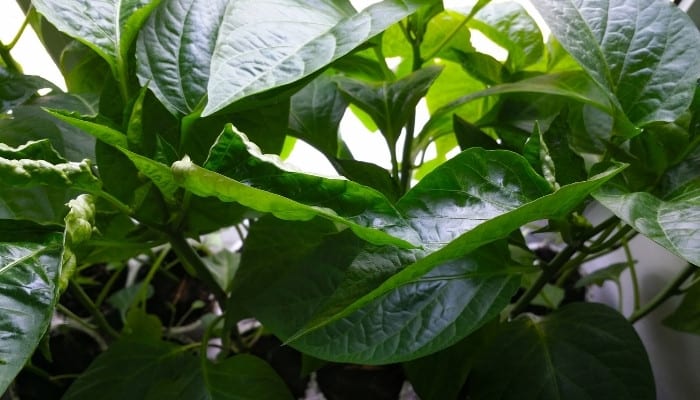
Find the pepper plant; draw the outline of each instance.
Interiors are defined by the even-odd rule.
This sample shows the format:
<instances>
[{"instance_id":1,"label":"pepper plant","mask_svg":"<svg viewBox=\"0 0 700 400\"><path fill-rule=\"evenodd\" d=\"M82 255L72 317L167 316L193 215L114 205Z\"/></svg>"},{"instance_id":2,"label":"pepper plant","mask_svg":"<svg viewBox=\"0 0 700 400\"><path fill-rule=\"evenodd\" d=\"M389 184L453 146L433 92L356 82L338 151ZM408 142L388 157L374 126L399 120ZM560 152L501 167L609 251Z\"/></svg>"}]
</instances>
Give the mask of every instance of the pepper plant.
<instances>
[{"instance_id":1,"label":"pepper plant","mask_svg":"<svg viewBox=\"0 0 700 400\"><path fill-rule=\"evenodd\" d=\"M670 327L698 333L698 284L689 284L700 262L700 140L696 92L700 69L700 34L687 16L666 0L533 0L552 34L544 36L533 17L519 3L479 1L454 7L437 0L383 0L359 11L347 0L34 0L26 16L57 61L65 79L67 92L37 76L26 76L11 54L16 40L0 46L0 390L7 398L120 399L285 399L303 396L305 381L294 383L315 370L327 398L335 398L321 382L322 372L338 365L371 372L394 367L422 399L655 399L655 386L648 358L632 324L670 297L687 293L679 309L667 319ZM634 258L626 244L640 233L687 261L689 266L647 305L639 301ZM388 169L356 158L346 139L358 132L339 132L341 119L352 114L383 138L389 151ZM628 270L634 283L635 307L631 315L583 300L581 287L617 278ZM282 160L299 140L321 152L341 177L326 177L300 171ZM579 274L580 265L619 248L627 249L628 260L585 278ZM83 366L60 370L69 338L85 351ZM471 39L479 32L505 51L500 59L474 46ZM611 212L605 221L588 220L588 210L600 204ZM293 354L287 365L272 359L275 350ZM429 110L427 122L416 117L422 106ZM263 341L274 343L264 352L256 350ZM546 235L552 246L532 240Z\"/></svg>"}]
</instances>

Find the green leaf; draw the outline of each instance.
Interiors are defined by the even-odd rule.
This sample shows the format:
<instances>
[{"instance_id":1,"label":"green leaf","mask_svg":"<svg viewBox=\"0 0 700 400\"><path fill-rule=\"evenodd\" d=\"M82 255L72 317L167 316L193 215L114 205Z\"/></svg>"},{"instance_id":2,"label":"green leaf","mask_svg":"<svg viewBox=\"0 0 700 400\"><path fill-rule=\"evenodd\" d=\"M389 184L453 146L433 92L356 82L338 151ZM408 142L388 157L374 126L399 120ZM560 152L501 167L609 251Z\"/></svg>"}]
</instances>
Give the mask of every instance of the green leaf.
<instances>
[{"instance_id":1,"label":"green leaf","mask_svg":"<svg viewBox=\"0 0 700 400\"><path fill-rule=\"evenodd\" d=\"M536 62L542 57L544 50L542 35L536 22L519 3L511 2L504 3L490 3L480 10L468 24L469 27L477 29L490 39L508 52L508 57L505 63L506 67L512 72L518 71Z\"/></svg>"},{"instance_id":2,"label":"green leaf","mask_svg":"<svg viewBox=\"0 0 700 400\"><path fill-rule=\"evenodd\" d=\"M648 358L642 343L631 325L617 312L604 305L592 303L575 303L564 307L545 317L526 315L504 324L482 361L475 366L471 381L470 398L477 400L495 399L542 400L614 399L627 400L656 399L654 381Z\"/></svg>"},{"instance_id":3,"label":"green leaf","mask_svg":"<svg viewBox=\"0 0 700 400\"><path fill-rule=\"evenodd\" d=\"M329 2L318 0L312 2L296 0L242 0L229 3L219 33L217 43L212 56L210 79L208 85L208 103L202 115L206 116L220 110L234 102L250 95L297 81L321 69L335 60L349 53L358 46L429 2L424 0L385 0L356 13L348 0Z\"/></svg>"},{"instance_id":4,"label":"green leaf","mask_svg":"<svg viewBox=\"0 0 700 400\"><path fill-rule=\"evenodd\" d=\"M438 266L461 257L488 243L504 238L526 223L541 219L561 219L578 206L593 192L624 168L617 167L592 177L587 181L564 186L556 192L547 194L549 186L543 178L538 176L521 156L505 151L487 151L477 148L465 151L428 175L399 202L399 206L421 238L427 248L433 252L409 265L377 286L375 283L337 301L315 316L305 327L288 340L295 340L312 331L360 310L369 303L421 277Z\"/></svg>"},{"instance_id":5,"label":"green leaf","mask_svg":"<svg viewBox=\"0 0 700 400\"><path fill-rule=\"evenodd\" d=\"M467 17L453 11L444 11L431 18L427 25L425 36L420 44L420 51L424 58L429 58L438 57L448 59L454 59L456 51L465 53L474 51L471 41L471 35L469 30L466 26L466 21Z\"/></svg>"},{"instance_id":6,"label":"green leaf","mask_svg":"<svg viewBox=\"0 0 700 400\"><path fill-rule=\"evenodd\" d=\"M292 168L282 163L278 156L261 154L260 150L242 134L236 131L233 126L227 125L212 148L205 164L206 168L256 189L263 190L308 206L331 209L341 217L346 218L359 225L383 230L412 243L415 239L415 235L392 204L379 192L353 182L342 179L329 178L297 172ZM309 218L316 214L308 214Z\"/></svg>"},{"instance_id":7,"label":"green leaf","mask_svg":"<svg viewBox=\"0 0 700 400\"><path fill-rule=\"evenodd\" d=\"M697 245L700 240L700 230L696 228L700 222L700 181L685 184L676 192L663 199L647 192L630 192L623 185L611 183L594 194L595 199L636 230L680 257L695 265L700 265L700 249Z\"/></svg>"},{"instance_id":8,"label":"green leaf","mask_svg":"<svg viewBox=\"0 0 700 400\"><path fill-rule=\"evenodd\" d=\"M303 140L313 146L327 156L333 158L338 155L338 127L347 107L347 101L341 96L336 84L328 74L322 74L291 98L291 105L289 123L289 130L291 134Z\"/></svg>"},{"instance_id":9,"label":"green leaf","mask_svg":"<svg viewBox=\"0 0 700 400\"><path fill-rule=\"evenodd\" d=\"M201 360L171 343L144 338L139 335L129 335L111 345L109 349L98 357L84 373L71 386L62 399L69 400L85 400L98 398L107 400L128 399L138 400L157 399L187 400L196 399L229 400L275 400L292 398L283 382L265 362L253 356L247 355L240 355L215 364L207 360Z\"/></svg>"},{"instance_id":10,"label":"green leaf","mask_svg":"<svg viewBox=\"0 0 700 400\"><path fill-rule=\"evenodd\" d=\"M62 235L54 228L21 221L0 220L0 309L0 337L0 392L5 392L17 373L23 368L47 330L57 298L57 282L61 266L61 245Z\"/></svg>"},{"instance_id":11,"label":"green leaf","mask_svg":"<svg viewBox=\"0 0 700 400\"><path fill-rule=\"evenodd\" d=\"M420 99L427 93L431 86L442 70L442 68L435 66L430 66L419 70L410 75L395 82L383 82L376 84L370 84L346 78L338 78L337 82L340 90L350 101L371 116L384 136L390 148L394 148L403 128L411 115L415 112L415 108Z\"/></svg>"},{"instance_id":12,"label":"green leaf","mask_svg":"<svg viewBox=\"0 0 700 400\"><path fill-rule=\"evenodd\" d=\"M139 30L152 10L159 1L139 0L110 0L98 2L83 0L37 0L32 3L42 15L61 31L80 41L95 51L110 64L116 79L125 79L127 68L128 52Z\"/></svg>"},{"instance_id":13,"label":"green leaf","mask_svg":"<svg viewBox=\"0 0 700 400\"><path fill-rule=\"evenodd\" d=\"M533 3L564 48L577 60L584 69L619 105L633 124L641 126L660 121L673 122L690 106L695 89L696 80L700 77L700 65L696 62L700 57L700 33L688 16L670 2L653 0L544 0Z\"/></svg>"},{"instance_id":14,"label":"green leaf","mask_svg":"<svg viewBox=\"0 0 700 400\"><path fill-rule=\"evenodd\" d=\"M192 0L166 0L154 11L139 34L136 53L137 61L137 73L141 84L149 87L170 112L176 115L187 115L202 107L206 94L210 71L210 65L219 29L224 17L224 12L229 1L221 0L203 2Z\"/></svg>"},{"instance_id":15,"label":"green leaf","mask_svg":"<svg viewBox=\"0 0 700 400\"><path fill-rule=\"evenodd\" d=\"M612 281L619 282L620 276L629 266L627 262L623 263L615 263L584 276L577 281L574 287L579 288L594 285L602 286L607 281Z\"/></svg>"},{"instance_id":16,"label":"green leaf","mask_svg":"<svg viewBox=\"0 0 700 400\"><path fill-rule=\"evenodd\" d=\"M123 322L127 322L127 312L133 308L134 303L142 300L144 281L136 284L126 287L116 291L107 298L107 303L118 310ZM146 288L145 296L147 300L153 296L154 290L153 286L149 284ZM159 334L156 339L160 337Z\"/></svg>"},{"instance_id":17,"label":"green leaf","mask_svg":"<svg viewBox=\"0 0 700 400\"><path fill-rule=\"evenodd\" d=\"M14 108L15 106L23 104L32 97L37 95L37 90L47 88L54 90L59 90L56 86L44 79L39 77L16 74L0 67L0 113L3 113Z\"/></svg>"},{"instance_id":18,"label":"green leaf","mask_svg":"<svg viewBox=\"0 0 700 400\"><path fill-rule=\"evenodd\" d=\"M671 328L681 332L685 332L697 335L700 335L700 283L695 283L687 289L679 306L669 315L663 320L663 324Z\"/></svg>"},{"instance_id":19,"label":"green leaf","mask_svg":"<svg viewBox=\"0 0 700 400\"><path fill-rule=\"evenodd\" d=\"M400 190L396 182L391 176L387 170L372 163L348 159L336 159L331 161L336 170L342 175L354 182L367 186L376 190L383 194L390 201L395 202L400 196Z\"/></svg>"},{"instance_id":20,"label":"green leaf","mask_svg":"<svg viewBox=\"0 0 700 400\"><path fill-rule=\"evenodd\" d=\"M75 247L88 240L92 237L96 211L95 204L95 200L91 195L83 194L68 202L69 211L65 219L65 225L62 260L62 267L59 282L59 291L62 292L66 289L77 267L78 262L77 257L74 251Z\"/></svg>"},{"instance_id":21,"label":"green leaf","mask_svg":"<svg viewBox=\"0 0 700 400\"><path fill-rule=\"evenodd\" d=\"M14 148L3 143L0 143L0 157L10 160L32 159L37 160L43 160L53 164L64 163L66 161L53 147L48 139L44 139L36 141L30 141L18 147Z\"/></svg>"},{"instance_id":22,"label":"green leaf","mask_svg":"<svg viewBox=\"0 0 700 400\"><path fill-rule=\"evenodd\" d=\"M237 252L232 252L225 249L202 259L205 265L221 289L228 293L231 289L234 278L239 267L241 255Z\"/></svg>"},{"instance_id":23,"label":"green leaf","mask_svg":"<svg viewBox=\"0 0 700 400\"><path fill-rule=\"evenodd\" d=\"M101 182L92 174L89 159L79 163L75 162L68 162L53 164L43 160L22 159L18 160L10 160L0 157L0 179L4 185L21 188L40 186L47 186L64 189L76 189L94 193L101 189Z\"/></svg>"},{"instance_id":24,"label":"green leaf","mask_svg":"<svg viewBox=\"0 0 700 400\"><path fill-rule=\"evenodd\" d=\"M429 354L453 344L497 315L507 304L519 285L503 243L498 243L473 254L444 264L422 277L395 289L346 319L327 326L290 344L308 355L327 360L368 364L382 364L406 360ZM305 223L276 221L267 217L252 226L244 248L241 265L230 303L243 308L262 322L265 327L283 339L289 338L341 291L347 293L357 292L367 279L382 280L421 255L419 251L402 251L392 247L367 245L349 232L335 233L332 225L318 219Z\"/></svg>"},{"instance_id":25,"label":"green leaf","mask_svg":"<svg viewBox=\"0 0 700 400\"><path fill-rule=\"evenodd\" d=\"M234 202L259 212L269 213L282 220L291 220L306 221L318 216L322 217L348 227L359 236L370 242L381 244L391 244L409 248L414 246L410 243L372 227L363 226L349 219L340 216L330 208L318 206L310 206L271 192L259 189L212 171L196 166L186 156L184 159L173 164L172 171L177 184L194 194L201 197L215 197L224 202ZM339 184L348 182L339 180Z\"/></svg>"}]
</instances>

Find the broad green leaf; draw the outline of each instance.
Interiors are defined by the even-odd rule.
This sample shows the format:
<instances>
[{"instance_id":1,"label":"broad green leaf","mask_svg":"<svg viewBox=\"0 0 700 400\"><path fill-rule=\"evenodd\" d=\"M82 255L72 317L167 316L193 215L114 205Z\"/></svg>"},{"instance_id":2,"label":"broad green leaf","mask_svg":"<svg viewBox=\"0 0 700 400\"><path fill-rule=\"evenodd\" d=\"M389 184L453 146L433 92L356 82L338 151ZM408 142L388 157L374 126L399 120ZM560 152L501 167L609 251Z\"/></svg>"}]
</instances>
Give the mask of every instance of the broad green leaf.
<instances>
[{"instance_id":1,"label":"broad green leaf","mask_svg":"<svg viewBox=\"0 0 700 400\"><path fill-rule=\"evenodd\" d=\"M205 265L221 289L228 293L231 289L232 284L240 263L241 256L239 252L233 252L225 249L202 259Z\"/></svg>"},{"instance_id":2,"label":"broad green leaf","mask_svg":"<svg viewBox=\"0 0 700 400\"><path fill-rule=\"evenodd\" d=\"M372 84L346 78L338 78L337 82L340 90L348 100L370 115L384 136L390 148L394 148L403 128L415 110L416 105L427 92L442 70L442 68L435 66L430 66L419 70L410 75L395 82L384 82Z\"/></svg>"},{"instance_id":3,"label":"broad green leaf","mask_svg":"<svg viewBox=\"0 0 700 400\"><path fill-rule=\"evenodd\" d=\"M391 176L387 170L375 164L351 159L336 159L331 161L335 169L342 175L354 182L367 186L376 190L383 194L388 200L395 202L400 196L400 190L397 183Z\"/></svg>"},{"instance_id":4,"label":"broad green leaf","mask_svg":"<svg viewBox=\"0 0 700 400\"><path fill-rule=\"evenodd\" d=\"M495 85L503 83L509 75L503 64L491 56L486 54L475 52L469 53L457 52L457 59L466 72L488 85Z\"/></svg>"},{"instance_id":5,"label":"broad green leaf","mask_svg":"<svg viewBox=\"0 0 700 400\"><path fill-rule=\"evenodd\" d=\"M519 284L502 242L474 254L442 265L424 276L396 289L349 317L293 342L293 346L305 353L326 360L366 364L381 364L411 359L432 353L453 344L494 317L507 305ZM242 307L282 339L287 339L340 291L351 292L357 289L349 279L385 278L420 255L418 251L402 251L392 247L367 245L349 232L335 233L332 225L316 220L305 223L276 221L267 217L254 224L246 241L231 303ZM300 292L300 285L308 289Z\"/></svg>"},{"instance_id":6,"label":"broad green leaf","mask_svg":"<svg viewBox=\"0 0 700 400\"><path fill-rule=\"evenodd\" d=\"M93 230L95 223L95 217L96 211L95 204L95 200L91 195L83 194L68 202L69 211L65 219L65 225L62 260L62 267L59 282L59 291L64 291L67 287L72 276L77 268L78 262L77 256L74 251L75 247L88 240L92 237Z\"/></svg>"},{"instance_id":7,"label":"broad green leaf","mask_svg":"<svg viewBox=\"0 0 700 400\"><path fill-rule=\"evenodd\" d=\"M347 107L347 101L341 96L336 84L329 75L324 74L319 76L291 98L291 105L289 121L289 133L303 140L316 148L328 157L333 158L338 155L338 127Z\"/></svg>"},{"instance_id":8,"label":"broad green leaf","mask_svg":"<svg viewBox=\"0 0 700 400\"><path fill-rule=\"evenodd\" d=\"M468 17L452 11L444 11L431 18L427 25L425 36L420 44L421 55L425 58L430 58L437 57L449 59L454 59L457 51L466 53L474 51L471 41L471 35L469 30L466 25Z\"/></svg>"},{"instance_id":9,"label":"broad green leaf","mask_svg":"<svg viewBox=\"0 0 700 400\"><path fill-rule=\"evenodd\" d=\"M61 266L61 245L62 235L53 228L22 221L0 220L0 307L2 311L0 317L0 392L4 392L31 356L48 328L57 298L57 282Z\"/></svg>"},{"instance_id":10,"label":"broad green leaf","mask_svg":"<svg viewBox=\"0 0 700 400\"><path fill-rule=\"evenodd\" d=\"M211 73L208 85L208 103L202 115L209 115L247 96L297 81L321 69L416 10L430 1L421 0L384 0L357 13L347 0L330 2L319 0L310 1L290 0L241 0L228 3L211 61Z\"/></svg>"},{"instance_id":11,"label":"broad green leaf","mask_svg":"<svg viewBox=\"0 0 700 400\"><path fill-rule=\"evenodd\" d=\"M369 285L350 296L339 298L311 320L307 326L288 340L294 340L314 330L352 314L376 299L421 277L440 265L459 258L490 242L507 237L511 232L532 221L542 219L561 219L578 206L592 193L624 168L617 167L592 177L588 181L575 183L561 187L558 191L548 194L548 184L532 170L525 159L511 152L499 151L488 151L478 148L473 148L452 159L426 177L399 202L399 209L403 211L411 224L421 235L426 247L435 251L409 265L377 286ZM462 175L473 176L471 182L467 179L460 179ZM447 186L453 188L448 192L444 191ZM366 294L359 296L363 289Z\"/></svg>"},{"instance_id":12,"label":"broad green leaf","mask_svg":"<svg viewBox=\"0 0 700 400\"><path fill-rule=\"evenodd\" d=\"M35 141L30 141L18 147L14 148L3 143L0 143L0 157L10 160L32 159L37 160L43 160L53 164L63 163L67 161L51 146L50 140L46 139Z\"/></svg>"},{"instance_id":13,"label":"broad green leaf","mask_svg":"<svg viewBox=\"0 0 700 400\"><path fill-rule=\"evenodd\" d=\"M205 168L260 190L264 190L305 205L330 209L340 217L345 218L361 226L379 229L412 243L417 241L415 235L392 204L379 192L348 180L324 177L296 172L293 168L283 164L277 156L262 154L258 148L232 126L227 124L213 148L205 164Z\"/></svg>"},{"instance_id":14,"label":"broad green leaf","mask_svg":"<svg viewBox=\"0 0 700 400\"><path fill-rule=\"evenodd\" d=\"M475 365L470 388L470 398L477 400L509 399L526 400L558 400L611 399L630 400L655 399L654 380L648 358L642 343L631 325L617 312L604 305L592 303L575 303L564 307L545 317L526 315L504 324L482 361Z\"/></svg>"},{"instance_id":15,"label":"broad green leaf","mask_svg":"<svg viewBox=\"0 0 700 400\"><path fill-rule=\"evenodd\" d=\"M233 357L216 364L186 352L174 344L145 337L136 333L120 339L94 361L88 369L71 386L63 398L67 400L100 399L110 400L125 399L141 400L156 399L189 400L195 399L210 400L267 400L292 399L284 383L264 361L249 355L242 355Z\"/></svg>"},{"instance_id":16,"label":"broad green leaf","mask_svg":"<svg viewBox=\"0 0 700 400\"><path fill-rule=\"evenodd\" d=\"M696 80L700 77L700 64L696 63L700 56L700 33L691 20L671 2L656 0L542 0L533 3L563 47L579 62L584 69L609 95L621 108L633 124L641 126L660 121L673 122L690 106L695 89Z\"/></svg>"},{"instance_id":17,"label":"broad green leaf","mask_svg":"<svg viewBox=\"0 0 700 400\"><path fill-rule=\"evenodd\" d=\"M152 10L159 1L139 0L101 0L97 1L79 0L36 0L32 3L42 15L61 31L80 41L95 51L110 64L116 79L126 79L128 52L139 30Z\"/></svg>"},{"instance_id":18,"label":"broad green leaf","mask_svg":"<svg viewBox=\"0 0 700 400\"><path fill-rule=\"evenodd\" d=\"M663 320L663 324L671 328L681 332L685 332L700 335L700 283L695 283L687 289L679 306L669 315Z\"/></svg>"},{"instance_id":19,"label":"broad green leaf","mask_svg":"<svg viewBox=\"0 0 700 400\"><path fill-rule=\"evenodd\" d=\"M677 192L665 198L661 198L649 192L630 192L623 185L611 183L595 193L594 198L637 231L653 240L673 253L693 264L700 265L700 248L697 244L700 240L700 231L697 227L700 223L700 180L683 185Z\"/></svg>"},{"instance_id":20,"label":"broad green leaf","mask_svg":"<svg viewBox=\"0 0 700 400\"><path fill-rule=\"evenodd\" d=\"M269 213L282 220L305 221L319 216L348 227L359 236L370 242L381 244L393 244L402 247L414 247L411 243L370 226L364 226L347 218L340 216L334 211L327 207L307 205L277 194L250 186L244 183L212 171L196 166L186 157L172 165L172 173L177 184L194 194L201 197L215 197L224 202L234 202L259 212ZM337 180L341 184L347 181ZM371 223L374 221L362 221Z\"/></svg>"},{"instance_id":21,"label":"broad green leaf","mask_svg":"<svg viewBox=\"0 0 700 400\"><path fill-rule=\"evenodd\" d=\"M229 1L219 0L205 2L192 0L165 0L155 9L139 35L137 45L137 73L141 84L149 87L170 112L176 115L187 115L202 107L207 91L211 59L220 25L224 17L224 12Z\"/></svg>"},{"instance_id":22,"label":"broad green leaf","mask_svg":"<svg viewBox=\"0 0 700 400\"><path fill-rule=\"evenodd\" d=\"M16 106L24 103L32 97L37 95L37 90L47 88L57 90L56 86L42 78L34 76L30 76L13 73L5 69L0 67L0 114L10 110Z\"/></svg>"},{"instance_id":23,"label":"broad green leaf","mask_svg":"<svg viewBox=\"0 0 700 400\"><path fill-rule=\"evenodd\" d=\"M65 47L61 53L60 62L58 66L66 83L67 90L73 93L100 93L104 86L106 80L111 77L110 67L108 63L90 48L77 41L73 40Z\"/></svg>"},{"instance_id":24,"label":"broad green leaf","mask_svg":"<svg viewBox=\"0 0 700 400\"><path fill-rule=\"evenodd\" d=\"M481 9L468 23L468 27L477 29L490 39L508 52L508 57L505 63L506 67L512 72L516 72L534 63L543 56L544 48L542 35L535 21L520 4L513 2L500 2L490 4Z\"/></svg>"}]
</instances>

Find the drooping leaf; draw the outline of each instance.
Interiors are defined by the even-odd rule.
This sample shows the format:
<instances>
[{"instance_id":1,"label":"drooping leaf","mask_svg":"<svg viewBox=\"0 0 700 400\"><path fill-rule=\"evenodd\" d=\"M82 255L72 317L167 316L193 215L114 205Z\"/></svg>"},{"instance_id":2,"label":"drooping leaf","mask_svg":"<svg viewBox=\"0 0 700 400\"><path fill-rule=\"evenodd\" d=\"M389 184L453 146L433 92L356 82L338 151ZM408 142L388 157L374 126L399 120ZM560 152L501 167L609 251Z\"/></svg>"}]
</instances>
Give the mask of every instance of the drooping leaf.
<instances>
[{"instance_id":1,"label":"drooping leaf","mask_svg":"<svg viewBox=\"0 0 700 400\"><path fill-rule=\"evenodd\" d=\"M63 398L69 400L85 400L98 398L107 400L128 399L140 400L157 399L189 400L194 399L229 400L265 400L292 399L283 382L269 365L254 356L240 355L215 364L207 360L202 360L190 353L185 352L174 344L145 337L135 333L119 340L93 362L86 372L75 381Z\"/></svg>"},{"instance_id":2,"label":"drooping leaf","mask_svg":"<svg viewBox=\"0 0 700 400\"><path fill-rule=\"evenodd\" d=\"M126 71L129 49L133 43L139 30L152 10L159 1L137 0L103 0L99 1L77 0L60 1L56 0L37 0L32 3L42 15L61 31L78 40L91 48L109 63L117 79L124 79Z\"/></svg>"},{"instance_id":3,"label":"drooping leaf","mask_svg":"<svg viewBox=\"0 0 700 400\"><path fill-rule=\"evenodd\" d=\"M220 25L223 21L225 8L230 1L220 0L203 2L191 0L165 0L152 14L140 32L137 44L137 72L140 83L149 87L170 112L176 115L187 115L204 106L203 102L207 91L207 85L209 78L211 59Z\"/></svg>"},{"instance_id":4,"label":"drooping leaf","mask_svg":"<svg viewBox=\"0 0 700 400\"><path fill-rule=\"evenodd\" d=\"M329 76L324 74L316 78L303 89L292 97L289 124L290 133L313 146L328 157L336 157L338 152L338 129L348 103L341 95L336 84Z\"/></svg>"},{"instance_id":5,"label":"drooping leaf","mask_svg":"<svg viewBox=\"0 0 700 400\"><path fill-rule=\"evenodd\" d=\"M490 39L508 52L508 57L505 63L506 67L512 72L516 72L534 63L542 57L544 49L542 35L536 22L519 3L511 2L504 3L491 3L480 10L468 24L469 27L477 29Z\"/></svg>"},{"instance_id":6,"label":"drooping leaf","mask_svg":"<svg viewBox=\"0 0 700 400\"><path fill-rule=\"evenodd\" d=\"M591 194L623 169L619 166L592 177L588 181L562 186L558 191L548 194L548 184L529 167L526 160L514 153L473 148L452 159L426 177L399 202L399 209L403 211L411 224L420 234L427 248L433 248L433 252L409 265L377 286L375 281L350 296L339 298L311 320L306 327L293 336L290 341L360 310L369 303L406 284L414 281L438 266L461 257L488 243L507 237L510 233L528 222L540 219L561 219ZM474 175L475 182L458 178L464 174ZM444 185L457 188L446 193Z\"/></svg>"},{"instance_id":7,"label":"drooping leaf","mask_svg":"<svg viewBox=\"0 0 700 400\"><path fill-rule=\"evenodd\" d=\"M612 281L619 282L620 276L629 266L626 262L624 263L615 263L584 276L577 281L575 285L576 288L585 287L592 285L602 286L607 281Z\"/></svg>"},{"instance_id":8,"label":"drooping leaf","mask_svg":"<svg viewBox=\"0 0 700 400\"><path fill-rule=\"evenodd\" d=\"M68 162L53 164L43 160L24 159L16 160L10 160L0 157L0 177L4 185L21 188L40 186L48 186L63 189L76 189L94 193L100 190L101 186L100 181L92 174L89 159L79 163L75 162Z\"/></svg>"},{"instance_id":9,"label":"drooping leaf","mask_svg":"<svg viewBox=\"0 0 700 400\"><path fill-rule=\"evenodd\" d=\"M370 84L346 78L337 80L340 91L354 104L371 116L384 136L390 148L394 148L403 128L411 115L415 112L415 108L418 102L428 91L431 85L441 72L442 68L435 66L420 69L412 74L395 82L383 82L376 84Z\"/></svg>"},{"instance_id":10,"label":"drooping leaf","mask_svg":"<svg viewBox=\"0 0 700 400\"><path fill-rule=\"evenodd\" d=\"M347 218L361 226L378 228L410 242L415 242L415 235L392 204L379 192L351 181L301 173L282 163L277 156L262 154L258 148L232 126L227 124L211 151L204 167L257 189L264 190L309 206L331 209L341 217Z\"/></svg>"},{"instance_id":11,"label":"drooping leaf","mask_svg":"<svg viewBox=\"0 0 700 400\"><path fill-rule=\"evenodd\" d=\"M0 220L0 309L0 337L0 392L4 392L31 356L48 328L54 306L57 300L57 282L61 266L61 244L62 236L57 228L38 225L22 221L8 220Z\"/></svg>"},{"instance_id":12,"label":"drooping leaf","mask_svg":"<svg viewBox=\"0 0 700 400\"><path fill-rule=\"evenodd\" d=\"M575 303L566 306L545 317L526 315L504 325L488 350L489 357L485 357L475 366L469 395L476 400L507 399L530 400L567 400L603 398L628 399L656 399L654 381L649 361L642 343L633 328L620 314L606 306L594 303Z\"/></svg>"},{"instance_id":13,"label":"drooping leaf","mask_svg":"<svg viewBox=\"0 0 700 400\"><path fill-rule=\"evenodd\" d=\"M339 58L349 53L358 46L429 2L413 0L384 0L357 13L348 0L330 3L318 0L312 2L296 0L271 1L246 0L231 2L227 7L211 62L211 74L208 86L208 103L202 115L209 115L244 97L297 81L319 70Z\"/></svg>"},{"instance_id":14,"label":"drooping leaf","mask_svg":"<svg viewBox=\"0 0 700 400\"><path fill-rule=\"evenodd\" d=\"M654 0L546 0L533 3L563 47L579 62L584 69L609 95L621 108L633 124L640 126L662 121L673 122L689 107L694 93L696 80L700 77L700 66L696 61L700 56L700 33L688 16L670 2Z\"/></svg>"},{"instance_id":15,"label":"drooping leaf","mask_svg":"<svg viewBox=\"0 0 700 400\"><path fill-rule=\"evenodd\" d=\"M340 216L330 208L312 205L307 205L277 194L250 186L244 183L195 165L188 158L184 159L173 164L172 171L177 184L194 194L201 197L215 197L224 202L235 202L258 212L269 213L280 219L305 221L320 216L348 227L361 237L371 242L379 244L393 244L403 247L414 247L410 243L375 228L364 226L347 218Z\"/></svg>"}]
</instances>

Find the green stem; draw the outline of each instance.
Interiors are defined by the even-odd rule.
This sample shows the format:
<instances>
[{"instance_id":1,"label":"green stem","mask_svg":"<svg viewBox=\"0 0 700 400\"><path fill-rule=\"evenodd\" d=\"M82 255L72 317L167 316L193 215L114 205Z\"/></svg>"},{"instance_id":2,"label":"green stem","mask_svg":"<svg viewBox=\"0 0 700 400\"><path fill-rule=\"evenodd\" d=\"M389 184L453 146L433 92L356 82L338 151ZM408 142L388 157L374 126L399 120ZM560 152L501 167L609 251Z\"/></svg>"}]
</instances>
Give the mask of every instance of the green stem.
<instances>
[{"instance_id":1,"label":"green stem","mask_svg":"<svg viewBox=\"0 0 700 400\"><path fill-rule=\"evenodd\" d=\"M633 298L634 310L638 310L640 307L640 292L638 278L636 271L634 259L633 258L627 241L624 237L622 240L622 246L624 250L628 267L630 271L630 277L632 282L633 292Z\"/></svg>"},{"instance_id":2,"label":"green stem","mask_svg":"<svg viewBox=\"0 0 700 400\"><path fill-rule=\"evenodd\" d=\"M578 250L579 244L575 243L568 246L558 254L550 263L545 266L537 279L533 284L518 300L511 311L510 316L513 317L523 312L529 304L552 278L556 275L557 272L569 262L571 258Z\"/></svg>"},{"instance_id":3,"label":"green stem","mask_svg":"<svg viewBox=\"0 0 700 400\"><path fill-rule=\"evenodd\" d=\"M121 275L121 272L125 270L125 266L123 263L117 270L112 273L109 279L105 284L99 294L95 301L96 307L100 307L106 298L109 294L112 288L118 279Z\"/></svg>"},{"instance_id":4,"label":"green stem","mask_svg":"<svg viewBox=\"0 0 700 400\"><path fill-rule=\"evenodd\" d=\"M628 321L632 324L647 315L670 298L681 293L680 286L699 269L697 267L689 263L678 275L651 300L645 305L639 309L635 310L628 318Z\"/></svg>"},{"instance_id":5,"label":"green stem","mask_svg":"<svg viewBox=\"0 0 700 400\"><path fill-rule=\"evenodd\" d=\"M381 70L384 75L385 80L389 80L393 81L396 77L394 73L388 66L381 47L381 43L377 45L373 46L373 50L378 61Z\"/></svg>"},{"instance_id":6,"label":"green stem","mask_svg":"<svg viewBox=\"0 0 700 400\"><path fill-rule=\"evenodd\" d=\"M119 334L107 321L102 313L85 292L79 284L72 280L69 285L69 289L76 298L88 311L94 319L98 327L107 334L114 339L118 338Z\"/></svg>"},{"instance_id":7,"label":"green stem","mask_svg":"<svg viewBox=\"0 0 700 400\"><path fill-rule=\"evenodd\" d=\"M5 65L7 70L14 73L19 74L23 73L19 65L10 54L10 50L5 45L0 42L0 57Z\"/></svg>"},{"instance_id":8,"label":"green stem","mask_svg":"<svg viewBox=\"0 0 700 400\"><path fill-rule=\"evenodd\" d=\"M170 232L165 232L173 250L185 267L187 269L194 272L197 277L205 283L214 294L222 310L226 305L226 294L220 287L204 263L187 241L182 235Z\"/></svg>"},{"instance_id":9,"label":"green stem","mask_svg":"<svg viewBox=\"0 0 700 400\"><path fill-rule=\"evenodd\" d=\"M13 49L21 37L29 23L30 19L33 15L34 11L34 7L30 3L30 6L26 14L22 24L16 34L14 38L5 47L8 51Z\"/></svg>"},{"instance_id":10,"label":"green stem","mask_svg":"<svg viewBox=\"0 0 700 400\"><path fill-rule=\"evenodd\" d=\"M133 304L141 304L141 309L145 311L148 294L148 285L152 280L156 273L160 267L166 255L169 253L170 249L166 246L166 248L162 250L158 256L154 261L151 266L146 276L142 282L136 299L138 299L138 303Z\"/></svg>"}]
</instances>

